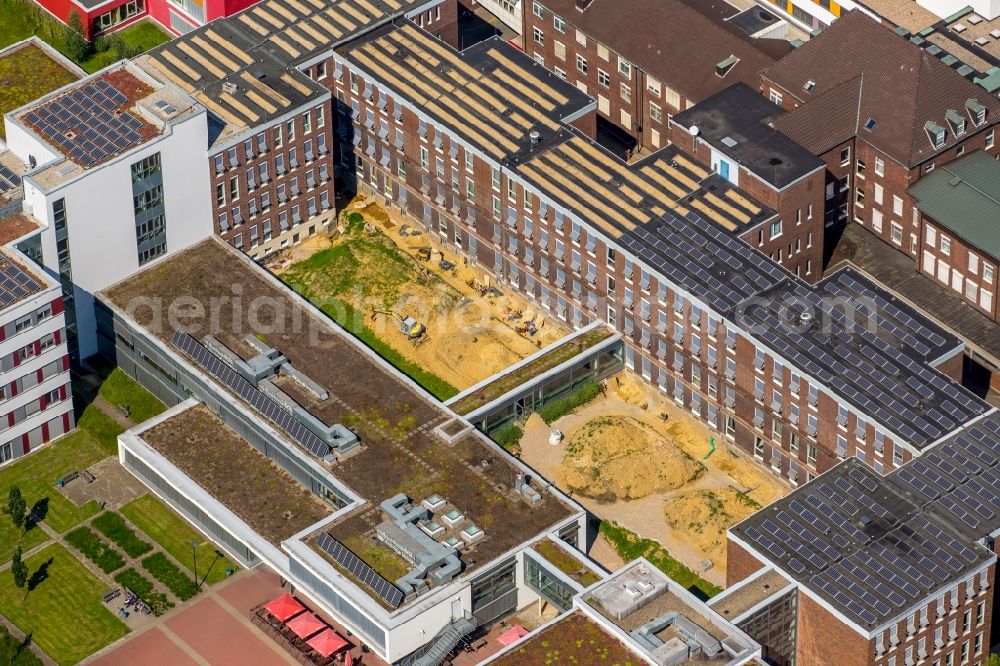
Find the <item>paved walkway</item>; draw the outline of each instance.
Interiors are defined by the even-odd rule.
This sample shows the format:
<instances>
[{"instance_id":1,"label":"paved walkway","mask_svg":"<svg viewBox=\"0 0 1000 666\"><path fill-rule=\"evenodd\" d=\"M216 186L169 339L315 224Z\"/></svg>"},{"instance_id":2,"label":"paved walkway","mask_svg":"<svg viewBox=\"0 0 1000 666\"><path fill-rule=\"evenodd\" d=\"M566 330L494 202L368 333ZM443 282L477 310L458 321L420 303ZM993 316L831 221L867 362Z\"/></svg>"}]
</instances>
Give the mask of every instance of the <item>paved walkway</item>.
<instances>
[{"instance_id":1,"label":"paved walkway","mask_svg":"<svg viewBox=\"0 0 1000 666\"><path fill-rule=\"evenodd\" d=\"M297 663L280 645L251 623L249 619L253 609L283 592L278 575L262 569L241 572L205 591L193 600L152 621L148 626L136 631L88 658L81 663L103 666L111 666L153 663L184 665L193 664L220 666L253 664L265 666Z\"/></svg>"}]
</instances>

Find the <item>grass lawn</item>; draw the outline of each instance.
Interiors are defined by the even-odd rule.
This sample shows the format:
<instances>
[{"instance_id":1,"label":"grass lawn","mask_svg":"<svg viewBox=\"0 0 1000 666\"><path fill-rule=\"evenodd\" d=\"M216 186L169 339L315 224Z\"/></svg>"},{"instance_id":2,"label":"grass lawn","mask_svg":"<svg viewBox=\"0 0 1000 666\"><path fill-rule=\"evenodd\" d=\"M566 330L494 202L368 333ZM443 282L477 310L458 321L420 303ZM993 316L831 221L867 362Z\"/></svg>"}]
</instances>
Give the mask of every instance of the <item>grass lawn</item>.
<instances>
[{"instance_id":1,"label":"grass lawn","mask_svg":"<svg viewBox=\"0 0 1000 666\"><path fill-rule=\"evenodd\" d=\"M13 637L4 625L0 625L0 664L7 666L42 666L43 662L26 646L22 646L21 642Z\"/></svg>"},{"instance_id":2,"label":"grass lawn","mask_svg":"<svg viewBox=\"0 0 1000 666\"><path fill-rule=\"evenodd\" d=\"M684 586L693 594L699 598L705 600L721 592L722 588L714 585L703 579L685 565L673 558L659 542L641 537L616 523L602 520L598 530L610 543L625 562L630 562L640 556L644 556L647 560L676 582Z\"/></svg>"},{"instance_id":3,"label":"grass lawn","mask_svg":"<svg viewBox=\"0 0 1000 666\"><path fill-rule=\"evenodd\" d=\"M159 45L171 39L167 34L151 21L143 21L118 32L125 44L128 54L134 57ZM79 64L85 71L92 73L104 68L120 59L120 54L113 49L109 49L101 52L97 52Z\"/></svg>"},{"instance_id":4,"label":"grass lawn","mask_svg":"<svg viewBox=\"0 0 1000 666\"><path fill-rule=\"evenodd\" d=\"M81 428L17 462L0 470L0 497L6 498L11 485L18 485L29 508L36 507L48 525L60 533L65 532L87 518L99 512L99 506L95 501L79 507L59 493L55 481L68 473L83 469L107 456L107 452L95 438ZM18 535L7 517L0 515L0 563L10 560ZM22 545L25 550L43 542L46 538L40 529L35 527L26 534Z\"/></svg>"},{"instance_id":5,"label":"grass lawn","mask_svg":"<svg viewBox=\"0 0 1000 666\"><path fill-rule=\"evenodd\" d=\"M155 397L127 375L121 369L115 368L102 383L98 392L103 397L116 408L122 404L128 405L131 417L136 423L140 423L160 414L166 410L166 406Z\"/></svg>"},{"instance_id":6,"label":"grass lawn","mask_svg":"<svg viewBox=\"0 0 1000 666\"><path fill-rule=\"evenodd\" d=\"M29 578L38 576L44 579L25 597L25 591L15 587L11 575L0 576L0 612L26 634L59 664L74 664L129 632L124 624L101 604L101 598L108 588L96 578L61 545L51 545L27 560Z\"/></svg>"},{"instance_id":7,"label":"grass lawn","mask_svg":"<svg viewBox=\"0 0 1000 666\"><path fill-rule=\"evenodd\" d=\"M215 547L160 501L150 494L136 499L123 507L120 512L141 530L160 545L163 549L193 573L194 569L190 539L195 539L201 543L197 550L198 573L199 581L204 577L206 568L214 562L205 582L206 585L212 585L226 578L226 568L236 569L236 565L226 558L216 560Z\"/></svg>"},{"instance_id":8,"label":"grass lawn","mask_svg":"<svg viewBox=\"0 0 1000 666\"><path fill-rule=\"evenodd\" d=\"M20 49L0 59L0 117L7 112L20 107L52 91L77 80L77 76L49 57L39 47L31 45ZM5 129L0 121L0 138L5 138ZM0 31L7 27L0 25Z\"/></svg>"}]
</instances>

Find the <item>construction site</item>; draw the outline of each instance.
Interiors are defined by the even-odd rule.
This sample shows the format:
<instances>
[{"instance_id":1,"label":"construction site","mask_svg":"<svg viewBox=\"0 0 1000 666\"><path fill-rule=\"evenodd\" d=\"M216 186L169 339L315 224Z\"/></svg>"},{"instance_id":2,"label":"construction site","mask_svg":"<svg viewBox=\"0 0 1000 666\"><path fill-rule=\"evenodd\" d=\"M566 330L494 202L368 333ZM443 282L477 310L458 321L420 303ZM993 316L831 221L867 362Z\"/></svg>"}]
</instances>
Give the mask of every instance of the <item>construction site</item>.
<instances>
[{"instance_id":1,"label":"construction site","mask_svg":"<svg viewBox=\"0 0 1000 666\"><path fill-rule=\"evenodd\" d=\"M456 253L441 249L440 238L417 231L391 215L379 205L358 197L342 210L337 230L329 236L318 235L283 254L267 266L270 270L359 337L374 336L423 372L407 373L440 398L446 398L510 366L571 332L567 325L540 312L509 287L492 282L481 269L464 261Z\"/></svg>"},{"instance_id":2,"label":"construction site","mask_svg":"<svg viewBox=\"0 0 1000 666\"><path fill-rule=\"evenodd\" d=\"M730 451L715 432L630 371L623 371L606 381L607 391L582 407L548 425L536 413L527 419L520 443L522 460L548 478L597 516L612 516L624 527L644 537L659 541L673 557L718 586L725 582L726 558L725 529L789 492L791 488L754 461ZM561 441L551 437L554 428L563 434Z\"/></svg>"}]
</instances>

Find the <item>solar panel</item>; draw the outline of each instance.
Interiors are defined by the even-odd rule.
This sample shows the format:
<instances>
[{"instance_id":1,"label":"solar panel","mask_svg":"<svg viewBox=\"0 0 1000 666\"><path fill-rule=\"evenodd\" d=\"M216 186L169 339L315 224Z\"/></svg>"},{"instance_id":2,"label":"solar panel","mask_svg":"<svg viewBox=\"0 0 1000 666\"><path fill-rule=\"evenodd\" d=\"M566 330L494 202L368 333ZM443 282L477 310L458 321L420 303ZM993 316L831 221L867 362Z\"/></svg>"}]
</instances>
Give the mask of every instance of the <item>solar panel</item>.
<instances>
[{"instance_id":1,"label":"solar panel","mask_svg":"<svg viewBox=\"0 0 1000 666\"><path fill-rule=\"evenodd\" d=\"M104 80L84 84L68 94L49 102L43 108L25 114L25 119L50 140L64 147L76 159L88 166L135 145L142 141L142 136L134 130L143 128L143 122L120 107L128 102L128 98ZM72 130L75 134L66 136Z\"/></svg>"},{"instance_id":2,"label":"solar panel","mask_svg":"<svg viewBox=\"0 0 1000 666\"><path fill-rule=\"evenodd\" d=\"M319 458L325 457L330 451L330 446L286 411L280 408L274 400L260 391L237 373L233 369L191 336L180 331L175 331L172 343L197 362L214 377L225 385L259 412L264 415L286 432L310 453Z\"/></svg>"},{"instance_id":3,"label":"solar panel","mask_svg":"<svg viewBox=\"0 0 1000 666\"><path fill-rule=\"evenodd\" d=\"M332 557L336 562L355 578L371 590L393 609L399 608L405 598L403 592L393 584L380 575L337 540L325 532L321 532L317 540L317 546Z\"/></svg>"}]
</instances>

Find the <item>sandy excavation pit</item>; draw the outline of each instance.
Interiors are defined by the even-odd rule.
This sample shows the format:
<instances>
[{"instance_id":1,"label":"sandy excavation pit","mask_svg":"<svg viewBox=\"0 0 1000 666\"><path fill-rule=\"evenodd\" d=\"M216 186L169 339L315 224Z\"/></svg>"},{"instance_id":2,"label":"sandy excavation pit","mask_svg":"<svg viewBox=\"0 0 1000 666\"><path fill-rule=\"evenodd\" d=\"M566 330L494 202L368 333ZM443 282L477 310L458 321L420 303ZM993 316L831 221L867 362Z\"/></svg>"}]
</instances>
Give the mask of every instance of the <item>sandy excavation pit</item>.
<instances>
[{"instance_id":1,"label":"sandy excavation pit","mask_svg":"<svg viewBox=\"0 0 1000 666\"><path fill-rule=\"evenodd\" d=\"M341 300L353 308L355 321L360 320L380 338L405 357L460 390L501 371L569 333L568 326L548 319L505 285L498 286L503 295L482 297L468 282L483 284L485 278L450 251L433 253L430 262L416 258L418 248L440 246L437 236L425 235L400 237L399 230L404 222L391 218L382 207L356 199L341 217L343 233L313 237L268 266L271 270L297 287L305 287L308 297L319 304ZM371 318L375 308L414 318L426 327L426 334L419 345L414 345L399 329L395 319L385 314ZM516 333L515 326L531 318L539 328L534 336ZM343 224L351 211L360 213L370 228ZM453 271L442 271L437 265L442 256L457 265ZM506 307L523 313L519 320L505 320L504 311Z\"/></svg>"}]
</instances>

